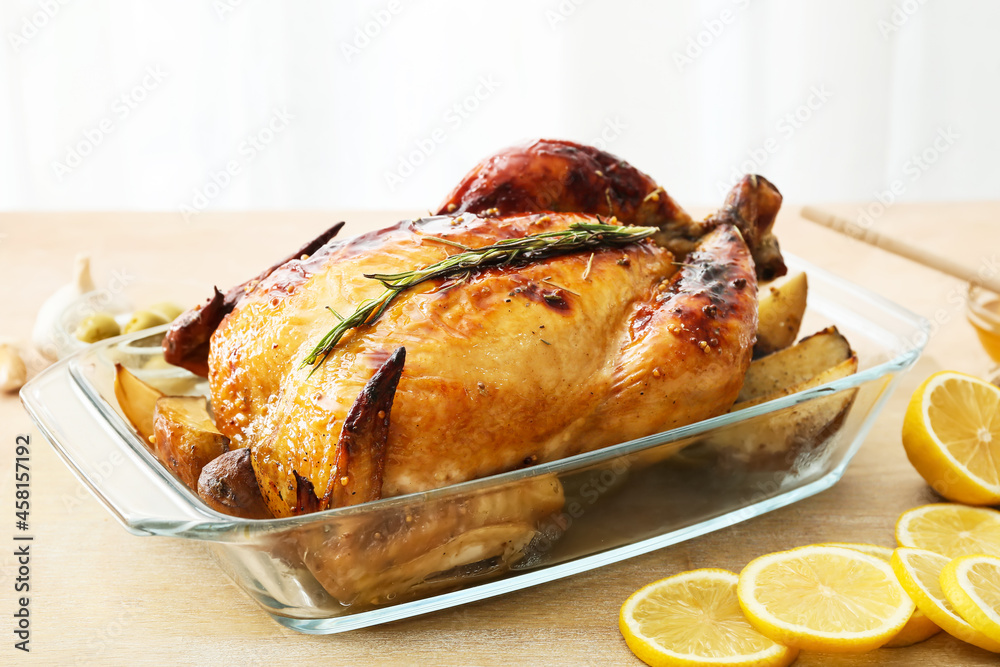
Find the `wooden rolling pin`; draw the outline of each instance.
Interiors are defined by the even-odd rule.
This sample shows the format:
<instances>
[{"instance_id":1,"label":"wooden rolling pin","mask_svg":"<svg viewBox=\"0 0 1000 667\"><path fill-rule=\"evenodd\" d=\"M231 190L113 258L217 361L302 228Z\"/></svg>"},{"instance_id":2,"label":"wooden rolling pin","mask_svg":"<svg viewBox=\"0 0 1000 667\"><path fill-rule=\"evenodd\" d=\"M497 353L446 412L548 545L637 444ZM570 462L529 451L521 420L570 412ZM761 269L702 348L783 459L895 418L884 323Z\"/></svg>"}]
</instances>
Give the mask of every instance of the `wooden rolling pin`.
<instances>
[{"instance_id":1,"label":"wooden rolling pin","mask_svg":"<svg viewBox=\"0 0 1000 667\"><path fill-rule=\"evenodd\" d=\"M884 235L844 218L810 206L804 206L801 211L801 216L808 220L891 253L895 254L972 284L981 286L1000 295L1000 276L992 275L981 275L979 271L944 257L936 255L923 248L889 236Z\"/></svg>"}]
</instances>

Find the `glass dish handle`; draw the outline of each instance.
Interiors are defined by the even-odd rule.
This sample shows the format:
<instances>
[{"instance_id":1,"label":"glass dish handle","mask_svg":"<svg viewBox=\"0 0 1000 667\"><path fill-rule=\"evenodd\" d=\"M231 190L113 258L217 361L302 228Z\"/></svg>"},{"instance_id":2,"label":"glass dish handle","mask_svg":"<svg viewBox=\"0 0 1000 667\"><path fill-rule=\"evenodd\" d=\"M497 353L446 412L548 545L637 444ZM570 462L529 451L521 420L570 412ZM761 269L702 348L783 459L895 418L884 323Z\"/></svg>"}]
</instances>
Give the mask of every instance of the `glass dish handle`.
<instances>
[{"instance_id":1,"label":"glass dish handle","mask_svg":"<svg viewBox=\"0 0 1000 667\"><path fill-rule=\"evenodd\" d=\"M70 357L44 371L23 387L19 395L27 411L43 435L78 478L116 517L132 533L141 535L182 531L193 523L201 524L219 518L201 509L154 466L149 465L113 427L99 409L80 387L71 372L69 364L74 360ZM67 490L66 502L72 505L75 496Z\"/></svg>"}]
</instances>

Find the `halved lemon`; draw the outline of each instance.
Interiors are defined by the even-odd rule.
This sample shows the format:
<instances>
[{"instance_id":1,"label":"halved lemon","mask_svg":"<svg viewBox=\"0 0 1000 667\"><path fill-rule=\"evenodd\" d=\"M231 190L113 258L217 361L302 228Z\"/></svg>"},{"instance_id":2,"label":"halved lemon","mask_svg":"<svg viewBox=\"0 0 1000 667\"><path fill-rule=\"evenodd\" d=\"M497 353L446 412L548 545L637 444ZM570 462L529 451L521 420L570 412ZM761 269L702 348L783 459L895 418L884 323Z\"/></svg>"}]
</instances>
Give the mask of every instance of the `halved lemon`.
<instances>
[{"instance_id":1,"label":"halved lemon","mask_svg":"<svg viewBox=\"0 0 1000 667\"><path fill-rule=\"evenodd\" d=\"M940 582L946 598L964 619L980 632L996 642L1000 643L1000 558L990 556L972 555L954 559L945 566L940 577Z\"/></svg>"},{"instance_id":2,"label":"halved lemon","mask_svg":"<svg viewBox=\"0 0 1000 667\"><path fill-rule=\"evenodd\" d=\"M1000 388L976 377L952 371L944 371L932 375L913 394L904 419L902 439L907 456L915 468L936 491L949 500L976 505L991 505L1000 503Z\"/></svg>"},{"instance_id":3,"label":"halved lemon","mask_svg":"<svg viewBox=\"0 0 1000 667\"><path fill-rule=\"evenodd\" d=\"M877 557L852 549L832 546L812 545L761 557L748 564L741 573L737 590L740 604L748 620L763 634L780 643L806 650L843 653L868 651L883 645L899 632L909 619L915 607L913 602L900 585L889 564Z\"/></svg>"},{"instance_id":4,"label":"halved lemon","mask_svg":"<svg viewBox=\"0 0 1000 667\"><path fill-rule=\"evenodd\" d=\"M895 550L891 563L900 582L922 611L934 622L951 635L961 640L989 651L1000 652L1000 642L995 641L975 628L960 616L945 596L940 583L940 574L951 559L936 553L922 549L902 547Z\"/></svg>"},{"instance_id":5,"label":"halved lemon","mask_svg":"<svg viewBox=\"0 0 1000 667\"><path fill-rule=\"evenodd\" d=\"M929 550L951 558L976 554L1000 555L1000 512L995 510L949 503L938 503L921 506L904 512L897 521L895 532L898 545L902 547L913 547Z\"/></svg>"},{"instance_id":6,"label":"halved lemon","mask_svg":"<svg viewBox=\"0 0 1000 667\"><path fill-rule=\"evenodd\" d=\"M721 569L700 569L679 574L647 585L629 597L622 607L619 618L619 627L629 647L637 657L652 666L665 665L717 665L766 667L788 665L797 658L798 651L772 641L753 628L744 617L736 597L737 574Z\"/></svg>"},{"instance_id":7,"label":"halved lemon","mask_svg":"<svg viewBox=\"0 0 1000 667\"><path fill-rule=\"evenodd\" d=\"M906 647L926 640L940 632L941 628L928 618L920 609L916 608L904 627L883 646L889 648ZM879 558L888 563L890 562L893 550L887 547L863 543L840 543L832 542L823 544L823 546L837 546L857 550Z\"/></svg>"}]
</instances>

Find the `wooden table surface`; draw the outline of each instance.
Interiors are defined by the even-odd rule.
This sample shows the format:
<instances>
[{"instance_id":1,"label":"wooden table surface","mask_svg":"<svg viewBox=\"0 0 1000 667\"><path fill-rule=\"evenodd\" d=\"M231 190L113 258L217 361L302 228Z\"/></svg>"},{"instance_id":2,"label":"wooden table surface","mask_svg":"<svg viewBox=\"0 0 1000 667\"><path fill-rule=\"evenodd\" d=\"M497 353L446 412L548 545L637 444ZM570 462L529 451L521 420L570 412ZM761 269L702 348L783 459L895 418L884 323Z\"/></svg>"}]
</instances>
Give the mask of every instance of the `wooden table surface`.
<instances>
[{"instance_id":1,"label":"wooden table surface","mask_svg":"<svg viewBox=\"0 0 1000 667\"><path fill-rule=\"evenodd\" d=\"M876 291L926 317L940 321L923 357L898 388L841 482L817 496L730 528L605 568L497 598L396 623L333 636L305 636L280 627L233 585L198 544L166 538L129 536L81 485L35 430L15 396L0 397L0 441L6 454L0 468L7 528L0 530L0 637L0 665L25 658L41 664L352 664L483 664L638 665L616 629L619 606L629 594L646 583L694 567L719 567L737 570L757 555L819 541L864 541L892 546L894 519L907 508L938 500L906 461L899 436L904 405L918 382L944 367L983 375L991 365L952 295L962 292L958 281L838 235L799 218L797 207L787 205L776 226L783 248ZM69 277L74 252L89 251L99 287L117 269L145 281L184 278L185 294L194 286L218 283L222 288L249 276L326 225L343 218L354 232L395 221L398 215L369 213L260 212L203 214L186 223L175 213L0 214L0 336L27 339L38 304ZM999 203L895 205L874 224L972 264L1000 261ZM32 650L28 657L12 648L13 518L12 447L16 434L32 435ZM796 665L996 665L997 657L941 634L918 646L845 657L803 653ZM859 206L841 205L828 208L854 218Z\"/></svg>"}]
</instances>

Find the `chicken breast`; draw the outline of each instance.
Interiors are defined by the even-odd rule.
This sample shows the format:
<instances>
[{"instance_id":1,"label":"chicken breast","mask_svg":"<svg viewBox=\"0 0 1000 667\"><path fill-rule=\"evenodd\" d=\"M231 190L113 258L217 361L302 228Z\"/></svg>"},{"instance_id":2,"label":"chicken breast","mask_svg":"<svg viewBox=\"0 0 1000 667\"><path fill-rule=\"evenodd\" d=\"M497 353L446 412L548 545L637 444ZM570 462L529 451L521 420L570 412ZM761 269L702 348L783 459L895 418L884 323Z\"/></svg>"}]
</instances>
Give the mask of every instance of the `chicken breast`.
<instances>
[{"instance_id":1,"label":"chicken breast","mask_svg":"<svg viewBox=\"0 0 1000 667\"><path fill-rule=\"evenodd\" d=\"M533 264L481 270L464 281L428 282L403 293L375 323L349 332L320 366L301 368L302 361L336 321L327 308L346 314L384 288L364 274L402 272L422 267L461 251L438 238L472 247L597 220L588 214L554 213L485 217L464 213L410 221L344 241L331 242L307 259L290 261L251 286L211 338L209 365L212 401L220 430L238 446L250 446L258 484L275 517L301 513L300 483L324 490L346 473L336 469L337 449L347 415L362 389L395 350L405 347L405 365L396 387L382 470L380 497L417 492L568 456L722 414L734 403L750 358L756 327L756 281L754 261L739 229L724 220L716 221L679 266L671 252L650 240L616 249L556 257Z\"/></svg>"}]
</instances>

